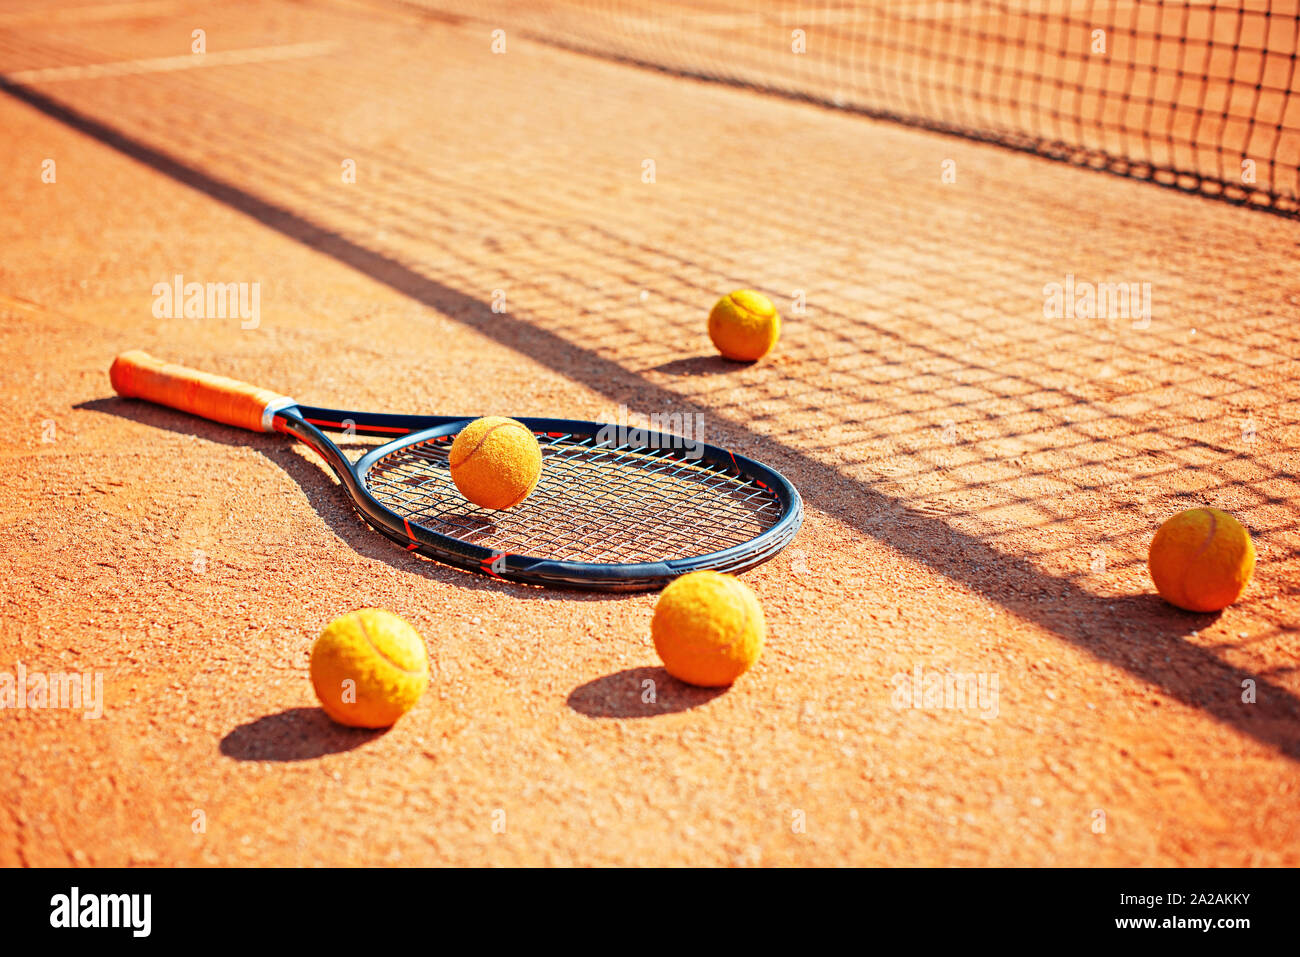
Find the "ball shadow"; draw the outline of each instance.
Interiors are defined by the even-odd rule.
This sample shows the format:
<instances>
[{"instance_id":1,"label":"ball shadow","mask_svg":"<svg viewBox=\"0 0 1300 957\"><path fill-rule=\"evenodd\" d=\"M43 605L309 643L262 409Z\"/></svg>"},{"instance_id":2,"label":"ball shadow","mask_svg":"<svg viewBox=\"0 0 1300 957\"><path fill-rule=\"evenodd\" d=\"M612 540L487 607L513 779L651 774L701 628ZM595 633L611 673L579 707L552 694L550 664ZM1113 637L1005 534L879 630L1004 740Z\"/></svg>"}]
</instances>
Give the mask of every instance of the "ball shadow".
<instances>
[{"instance_id":1,"label":"ball shadow","mask_svg":"<svg viewBox=\"0 0 1300 957\"><path fill-rule=\"evenodd\" d=\"M578 687L571 692L566 702L570 708L591 718L648 718L685 711L703 705L726 692L728 688L702 688L689 685L674 678L662 667L640 667L621 671L595 679Z\"/></svg>"},{"instance_id":2,"label":"ball shadow","mask_svg":"<svg viewBox=\"0 0 1300 957\"><path fill-rule=\"evenodd\" d=\"M262 717L234 728L221 741L220 750L223 755L240 761L300 761L351 750L384 734L387 729L372 730L346 728L335 723L318 707L298 707Z\"/></svg>"},{"instance_id":3,"label":"ball shadow","mask_svg":"<svg viewBox=\"0 0 1300 957\"><path fill-rule=\"evenodd\" d=\"M1183 635L1211 626L1223 616L1223 610L1208 612L1199 612L1181 608L1167 601L1153 590L1135 594L1127 595L1108 600L1108 604L1116 606L1129 613L1140 612L1172 625L1175 633Z\"/></svg>"},{"instance_id":4,"label":"ball shadow","mask_svg":"<svg viewBox=\"0 0 1300 957\"><path fill-rule=\"evenodd\" d=\"M753 362L727 359L716 356L696 356L674 360L652 367L652 371L678 376L693 376L716 375L739 371L752 366Z\"/></svg>"}]
</instances>

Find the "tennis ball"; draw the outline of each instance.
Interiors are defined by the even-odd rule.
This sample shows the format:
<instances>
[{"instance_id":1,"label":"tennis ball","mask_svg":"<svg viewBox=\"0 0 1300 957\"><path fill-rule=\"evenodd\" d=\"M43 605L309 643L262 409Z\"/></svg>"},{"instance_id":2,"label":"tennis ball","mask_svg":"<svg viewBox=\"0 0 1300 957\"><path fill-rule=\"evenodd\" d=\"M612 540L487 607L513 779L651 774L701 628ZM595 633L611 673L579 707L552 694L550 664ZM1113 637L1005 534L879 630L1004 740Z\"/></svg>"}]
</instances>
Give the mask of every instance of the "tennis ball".
<instances>
[{"instance_id":1,"label":"tennis ball","mask_svg":"<svg viewBox=\"0 0 1300 957\"><path fill-rule=\"evenodd\" d=\"M521 423L510 418L491 416L474 420L458 434L450 449L449 463L452 477L457 487L470 502L484 508L500 510L516 506L533 491L539 479L541 470L541 450L533 433Z\"/></svg>"},{"instance_id":2,"label":"tennis ball","mask_svg":"<svg viewBox=\"0 0 1300 957\"><path fill-rule=\"evenodd\" d=\"M656 605L650 629L656 649L667 671L676 678L691 684L708 687L728 686L752 666L761 652L765 634L765 622L762 609L753 591L737 578L711 571L699 571L677 578L664 589Z\"/></svg>"},{"instance_id":3,"label":"tennis ball","mask_svg":"<svg viewBox=\"0 0 1300 957\"><path fill-rule=\"evenodd\" d=\"M310 674L314 689L326 713L335 721L348 726L368 728L388 727L414 706L428 684L428 666L426 650L421 636L405 620L385 610L366 608L339 616L323 630L313 645L310 661Z\"/></svg>"},{"instance_id":4,"label":"tennis ball","mask_svg":"<svg viewBox=\"0 0 1300 957\"><path fill-rule=\"evenodd\" d=\"M739 290L721 298L710 311L708 322L708 333L714 345L725 358L742 361L752 361L764 357L775 345L781 333L781 318L771 301L760 293L750 290Z\"/></svg>"},{"instance_id":5,"label":"tennis ball","mask_svg":"<svg viewBox=\"0 0 1300 957\"><path fill-rule=\"evenodd\" d=\"M1232 515L1217 509L1206 507L1184 510L1165 521L1155 534L1149 550L1148 565L1156 589L1165 600L1183 609L1199 612L1217 611L1234 602L1242 593L1251 579L1255 566L1255 551L1248 532Z\"/></svg>"}]
</instances>

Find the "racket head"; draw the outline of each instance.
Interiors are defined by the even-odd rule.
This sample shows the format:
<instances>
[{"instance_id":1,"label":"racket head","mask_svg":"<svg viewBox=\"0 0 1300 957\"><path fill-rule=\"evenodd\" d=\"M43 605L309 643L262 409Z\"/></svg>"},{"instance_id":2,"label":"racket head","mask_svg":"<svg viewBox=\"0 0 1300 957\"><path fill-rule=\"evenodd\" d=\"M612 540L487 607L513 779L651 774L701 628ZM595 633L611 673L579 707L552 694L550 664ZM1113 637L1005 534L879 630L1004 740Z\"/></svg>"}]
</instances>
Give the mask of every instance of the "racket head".
<instances>
[{"instance_id":1,"label":"racket head","mask_svg":"<svg viewBox=\"0 0 1300 957\"><path fill-rule=\"evenodd\" d=\"M579 420L518 418L534 434L542 450L542 476L534 493L513 509L494 511L473 506L456 488L446 462L453 439L472 419L375 416L316 409L279 412L289 432L318 448L348 489L362 517L377 530L410 551L494 577L540 585L612 591L653 590L690 571L705 569L738 573L770 559L794 537L802 522L802 502L795 488L775 470L727 450L662 432ZM413 429L349 462L317 427L350 427L361 433L388 435L411 425Z\"/></svg>"}]
</instances>

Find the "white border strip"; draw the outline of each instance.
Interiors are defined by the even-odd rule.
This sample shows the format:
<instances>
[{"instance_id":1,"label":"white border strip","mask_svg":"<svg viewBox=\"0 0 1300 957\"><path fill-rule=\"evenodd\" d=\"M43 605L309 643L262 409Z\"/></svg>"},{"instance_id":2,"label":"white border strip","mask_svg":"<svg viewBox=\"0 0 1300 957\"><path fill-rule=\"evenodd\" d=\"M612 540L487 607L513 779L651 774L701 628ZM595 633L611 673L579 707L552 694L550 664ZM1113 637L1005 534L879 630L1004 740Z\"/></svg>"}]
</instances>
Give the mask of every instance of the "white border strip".
<instances>
[{"instance_id":1,"label":"white border strip","mask_svg":"<svg viewBox=\"0 0 1300 957\"><path fill-rule=\"evenodd\" d=\"M251 48L247 49L76 66L53 67L18 71L3 75L3 80L13 85L28 85L37 83L92 79L139 74L176 71L202 67L265 62L325 55L336 51L340 45L336 42L331 41Z\"/></svg>"}]
</instances>

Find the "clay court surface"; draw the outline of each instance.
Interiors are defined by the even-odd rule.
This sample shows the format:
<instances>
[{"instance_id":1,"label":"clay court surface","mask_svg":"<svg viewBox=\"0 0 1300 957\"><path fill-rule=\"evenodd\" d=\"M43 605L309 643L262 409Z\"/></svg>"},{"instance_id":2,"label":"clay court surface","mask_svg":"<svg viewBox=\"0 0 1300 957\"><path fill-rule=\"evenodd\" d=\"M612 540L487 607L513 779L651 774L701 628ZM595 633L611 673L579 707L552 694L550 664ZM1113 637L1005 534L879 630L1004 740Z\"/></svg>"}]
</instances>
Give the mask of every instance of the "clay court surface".
<instances>
[{"instance_id":1,"label":"clay court surface","mask_svg":"<svg viewBox=\"0 0 1300 957\"><path fill-rule=\"evenodd\" d=\"M57 710L0 711L0 863L11 865L1295 865L1300 863L1300 527L1300 277L1297 221L987 145L584 55L507 32L507 53L491 53L491 23L369 2L109 3L0 4L3 248L0 264L4 482L0 484L0 670L103 673L104 717ZM372 410L617 419L620 413L702 415L707 440L773 465L801 490L808 517L791 547L744 577L762 599L770 635L757 667L723 693L689 689L663 672L648 635L655 594L612 596L514 586L413 557L367 529L308 448L113 396L106 372L114 354L130 348L269 386L310 404ZM307 679L309 645L331 617L360 606L385 606L412 621L429 645L432 685L417 707L386 734L343 730L323 716ZM1217 616L1180 612L1155 597L1144 563L1151 536L1164 517L1197 504L1230 510L1252 530L1260 565L1244 600ZM716 297L741 286L766 290L787 317L779 350L751 367L716 359L703 320ZM1151 320L1044 318L1044 287L1067 278L1151 284ZM180 274L188 281L260 283L260 319L156 317L153 287ZM895 707L895 675L996 674L997 710ZM189 56L192 30L206 30L209 63L157 67L158 58Z\"/></svg>"}]
</instances>

